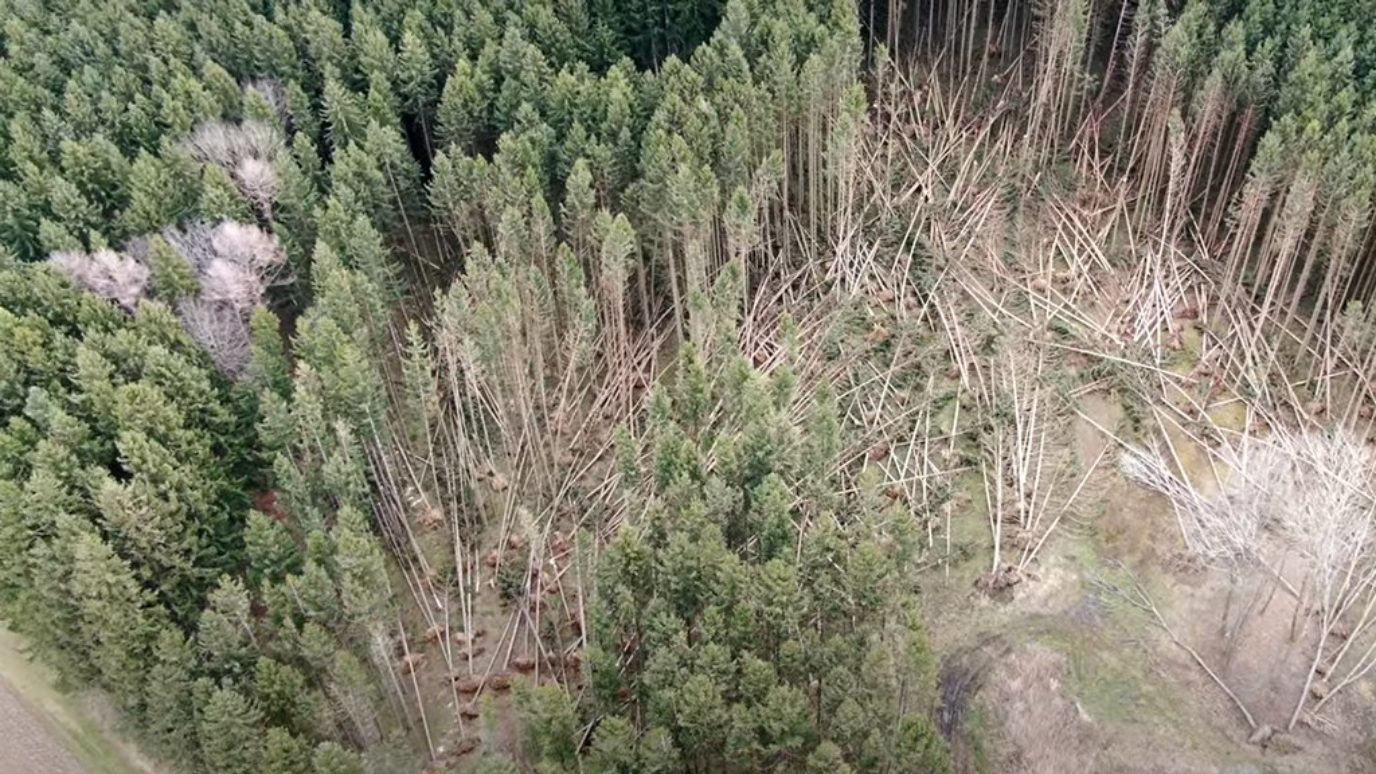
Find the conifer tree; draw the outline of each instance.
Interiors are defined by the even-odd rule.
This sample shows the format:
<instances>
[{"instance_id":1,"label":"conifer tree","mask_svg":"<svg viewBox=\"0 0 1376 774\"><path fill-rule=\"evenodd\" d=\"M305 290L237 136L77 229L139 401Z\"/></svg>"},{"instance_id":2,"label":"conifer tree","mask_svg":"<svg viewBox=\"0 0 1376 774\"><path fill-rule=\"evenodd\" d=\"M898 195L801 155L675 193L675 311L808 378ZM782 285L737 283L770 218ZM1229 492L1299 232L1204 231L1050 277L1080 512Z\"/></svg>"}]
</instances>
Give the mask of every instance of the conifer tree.
<instances>
[{"instance_id":1,"label":"conifer tree","mask_svg":"<svg viewBox=\"0 0 1376 774\"><path fill-rule=\"evenodd\" d=\"M251 587L259 588L268 583L275 583L300 569L301 556L292 536L285 526L263 513L255 510L249 513L244 535L246 555L249 566L249 582Z\"/></svg>"},{"instance_id":2,"label":"conifer tree","mask_svg":"<svg viewBox=\"0 0 1376 774\"><path fill-rule=\"evenodd\" d=\"M365 116L359 98L354 94L340 81L337 72L327 70L322 95L322 113L331 147L336 150L341 150L351 142L361 138L365 127Z\"/></svg>"},{"instance_id":3,"label":"conifer tree","mask_svg":"<svg viewBox=\"0 0 1376 774\"><path fill-rule=\"evenodd\" d=\"M109 547L94 534L86 533L77 538L72 555L73 562L69 587L78 611L81 632L88 644L86 648L103 684L130 710L137 708L142 696L142 665L147 662L152 644L154 622L149 619L147 595L133 576L127 564L120 560Z\"/></svg>"},{"instance_id":4,"label":"conifer tree","mask_svg":"<svg viewBox=\"0 0 1376 774\"><path fill-rule=\"evenodd\" d=\"M262 770L265 774L310 774L311 768L309 750L303 741L282 728L269 728L265 737Z\"/></svg>"},{"instance_id":5,"label":"conifer tree","mask_svg":"<svg viewBox=\"0 0 1376 774\"><path fill-rule=\"evenodd\" d=\"M253 693L266 723L299 734L309 733L315 718L316 708L311 705L312 696L308 689L306 677L292 665L282 663L270 657L265 656L258 659L255 670L253 686Z\"/></svg>"},{"instance_id":6,"label":"conifer tree","mask_svg":"<svg viewBox=\"0 0 1376 774\"><path fill-rule=\"evenodd\" d=\"M227 774L258 774L263 763L264 743L261 728L262 716L257 706L231 685L226 684L216 688L210 688L204 704L198 711L198 734L204 765L210 770Z\"/></svg>"},{"instance_id":7,"label":"conifer tree","mask_svg":"<svg viewBox=\"0 0 1376 774\"><path fill-rule=\"evenodd\" d=\"M356 752L348 750L337 743L326 741L316 747L312 755L311 770L313 774L364 774L365 770L363 762Z\"/></svg>"},{"instance_id":8,"label":"conifer tree","mask_svg":"<svg viewBox=\"0 0 1376 774\"><path fill-rule=\"evenodd\" d=\"M428 154L430 142L430 120L429 113L437 92L435 65L426 40L415 24L408 24L402 33L397 61L397 82L404 109L420 123Z\"/></svg>"},{"instance_id":9,"label":"conifer tree","mask_svg":"<svg viewBox=\"0 0 1376 774\"><path fill-rule=\"evenodd\" d=\"M199 284L193 268L159 233L149 237L147 249L147 260L152 276L152 292L154 296L170 306L174 306L180 301L197 297L200 290Z\"/></svg>"},{"instance_id":10,"label":"conifer tree","mask_svg":"<svg viewBox=\"0 0 1376 774\"><path fill-rule=\"evenodd\" d=\"M188 768L194 768L198 760L196 745L187 745L187 740L195 735L195 717L192 696L192 686L196 668L195 656L186 637L175 629L166 626L158 633L152 655L152 665L148 672L144 688L143 715L147 736L161 755Z\"/></svg>"},{"instance_id":11,"label":"conifer tree","mask_svg":"<svg viewBox=\"0 0 1376 774\"><path fill-rule=\"evenodd\" d=\"M250 669L255 658L256 644L252 621L251 600L240 579L223 575L216 589L209 594L207 609L202 613L198 629L197 640L209 667L221 675L229 677L245 676Z\"/></svg>"},{"instance_id":12,"label":"conifer tree","mask_svg":"<svg viewBox=\"0 0 1376 774\"><path fill-rule=\"evenodd\" d=\"M366 631L372 632L388 624L388 608L391 595L384 555L370 532L362 514L351 506L339 511L334 533L336 570L340 596L345 614L353 624Z\"/></svg>"}]
</instances>

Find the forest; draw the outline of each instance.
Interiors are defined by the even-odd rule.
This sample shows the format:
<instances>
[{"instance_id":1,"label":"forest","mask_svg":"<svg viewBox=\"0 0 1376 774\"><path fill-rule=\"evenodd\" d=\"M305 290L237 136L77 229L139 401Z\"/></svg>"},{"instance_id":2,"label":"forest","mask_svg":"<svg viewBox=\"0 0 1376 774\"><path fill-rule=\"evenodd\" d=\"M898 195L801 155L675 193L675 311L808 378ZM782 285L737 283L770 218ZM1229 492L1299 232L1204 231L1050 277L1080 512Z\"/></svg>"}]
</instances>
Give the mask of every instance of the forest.
<instances>
[{"instance_id":1,"label":"forest","mask_svg":"<svg viewBox=\"0 0 1376 774\"><path fill-rule=\"evenodd\" d=\"M287 774L390 772L738 772L1197 771L1231 760L1280 760L1284 771L1358 770L1375 764L1376 540L1376 4L1347 0L0 0L0 619L68 689L99 693L158 771ZM1197 725L1213 735L1173 759L1104 708L1124 702L1147 729Z\"/></svg>"}]
</instances>

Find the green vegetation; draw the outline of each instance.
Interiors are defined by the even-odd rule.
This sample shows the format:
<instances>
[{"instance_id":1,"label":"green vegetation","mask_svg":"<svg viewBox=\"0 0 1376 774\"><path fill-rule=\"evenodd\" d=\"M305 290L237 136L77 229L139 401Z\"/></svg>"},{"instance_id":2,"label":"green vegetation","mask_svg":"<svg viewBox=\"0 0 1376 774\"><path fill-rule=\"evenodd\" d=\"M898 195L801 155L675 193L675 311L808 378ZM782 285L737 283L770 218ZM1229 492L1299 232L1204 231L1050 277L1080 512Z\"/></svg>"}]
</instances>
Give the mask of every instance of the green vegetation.
<instances>
[{"instance_id":1,"label":"green vegetation","mask_svg":"<svg viewBox=\"0 0 1376 774\"><path fill-rule=\"evenodd\" d=\"M645 514L622 530L598 564L589 653L593 716L598 718L588 762L599 771L673 770L756 771L804 764L818 771L845 764L868 771L945 770L943 744L927 718L933 707L935 664L922 632L910 567L919 551L914 521L882 496L835 499L837 420L829 399L794 395L792 370L783 367L766 380L740 362L719 369L715 385L689 350L680 367L672 398L661 392L652 403L648 480L638 487L627 479L628 495L652 503ZM533 759L566 767L573 762L572 726L555 734L549 703L564 700L563 692L547 689L525 713L539 737L529 748ZM788 408L802 404L802 421L790 420ZM709 421L713 405L721 407L719 422ZM709 452L717 458L713 470L705 466Z\"/></svg>"},{"instance_id":2,"label":"green vegetation","mask_svg":"<svg viewBox=\"0 0 1376 774\"><path fill-rule=\"evenodd\" d=\"M1255 357L1263 325L1247 333L1245 395L1278 390L1269 363L1362 373L1375 353L1360 303L1376 293L1370 222L1376 174L1376 13L1369 3L1308 0L978 3L823 0L354 0L0 3L0 566L0 615L67 683L105 691L148 751L176 770L337 773L474 762L547 771L945 771L951 760L933 719L936 674L917 599L917 576L945 546L989 558L988 589L1018 582L1055 526L1084 459L1042 465L1047 436L1083 384L1065 377L1065 352L1122 342L1124 356L1094 360L1081 373L1131 393L1146 379L1135 357L1175 335L1174 377L1193 380L1210 350L1205 330L1181 337L1175 309L1206 285L1221 303L1302 331ZM1090 265L1162 290L1071 313ZM1133 434L1155 433L1148 410L1123 395ZM1046 257L1018 238L1042 230L1057 235ZM500 696L514 671L527 674L512 701ZM1206 255L1188 273L1167 259Z\"/></svg>"}]
</instances>

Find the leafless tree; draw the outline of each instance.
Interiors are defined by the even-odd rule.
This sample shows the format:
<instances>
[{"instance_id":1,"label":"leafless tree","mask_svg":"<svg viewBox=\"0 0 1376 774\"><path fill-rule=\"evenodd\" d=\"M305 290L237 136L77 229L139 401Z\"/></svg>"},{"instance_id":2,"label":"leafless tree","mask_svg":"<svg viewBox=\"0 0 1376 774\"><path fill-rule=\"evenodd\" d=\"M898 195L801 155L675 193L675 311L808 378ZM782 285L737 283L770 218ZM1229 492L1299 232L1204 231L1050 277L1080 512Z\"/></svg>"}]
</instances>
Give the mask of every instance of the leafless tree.
<instances>
[{"instance_id":1,"label":"leafless tree","mask_svg":"<svg viewBox=\"0 0 1376 774\"><path fill-rule=\"evenodd\" d=\"M240 374L248 361L250 348L248 320L254 309L264 301L268 288L281 282L285 255L275 236L255 226L226 220L217 224L195 223L182 227L170 227L163 232L164 237L196 274L201 295L178 303L177 313L188 334L209 353L219 368L230 377ZM137 237L127 244L122 253L104 249L90 254L69 251L55 252L47 259L79 286L96 295L115 302L128 312L135 312L148 291L151 277L147 238Z\"/></svg>"},{"instance_id":2,"label":"leafless tree","mask_svg":"<svg viewBox=\"0 0 1376 774\"><path fill-rule=\"evenodd\" d=\"M1195 557L1213 566L1227 566L1246 561L1258 545L1260 532L1268 514L1263 487L1253 486L1259 469L1235 468L1236 474L1220 478L1217 491L1211 494L1203 492L1185 477L1176 473L1169 458L1158 450L1127 448L1120 461L1120 469L1126 477L1167 497L1173 507L1186 548ZM1249 458L1258 459L1263 455L1251 455L1252 443L1249 438L1236 446L1220 444L1219 457L1241 465Z\"/></svg>"},{"instance_id":3,"label":"leafless tree","mask_svg":"<svg viewBox=\"0 0 1376 774\"><path fill-rule=\"evenodd\" d=\"M1215 471L1213 487L1199 486L1172 471L1170 463L1158 453L1129 448L1121 463L1126 476L1166 495L1174 507L1189 551L1212 564L1264 561L1260 553L1268 535L1275 535L1284 551L1301 559L1304 575L1298 603L1312 614L1316 628L1313 657L1287 725L1293 729L1309 700L1316 676L1322 673L1354 675L1369 670L1370 650L1339 670L1349 646L1329 652L1334 641L1363 641L1369 634L1376 594L1376 492L1371 488L1376 455L1360 436L1342 429L1322 431L1295 430L1280 425L1264 438L1245 433L1233 439L1225 435L1213 450ZM1338 689L1352 681L1340 679Z\"/></svg>"},{"instance_id":4,"label":"leafless tree","mask_svg":"<svg viewBox=\"0 0 1376 774\"><path fill-rule=\"evenodd\" d=\"M199 160L232 169L238 161L244 158L272 159L278 155L282 148L282 140L276 128L264 122L253 120L247 120L237 124L220 121L205 122L197 126L193 134L183 141L183 145Z\"/></svg>"},{"instance_id":5,"label":"leafless tree","mask_svg":"<svg viewBox=\"0 0 1376 774\"><path fill-rule=\"evenodd\" d=\"M77 285L96 295L116 302L127 311L131 312L136 308L148 285L150 276L150 269L137 259L109 250L99 250L92 254L64 251L53 253L47 260L63 272Z\"/></svg>"},{"instance_id":6,"label":"leafless tree","mask_svg":"<svg viewBox=\"0 0 1376 774\"><path fill-rule=\"evenodd\" d=\"M250 357L250 331L246 317L241 311L227 304L210 301L201 298L183 300L178 306L177 312L181 323L193 340L205 350L223 373L231 377L238 376L248 364Z\"/></svg>"},{"instance_id":7,"label":"leafless tree","mask_svg":"<svg viewBox=\"0 0 1376 774\"><path fill-rule=\"evenodd\" d=\"M277 128L263 121L247 120L237 124L220 121L202 123L182 144L197 160L221 167L229 174L243 194L265 214L269 214L272 201L277 191L277 177L274 164L284 151L283 141Z\"/></svg>"},{"instance_id":8,"label":"leafless tree","mask_svg":"<svg viewBox=\"0 0 1376 774\"><path fill-rule=\"evenodd\" d=\"M194 339L204 347L225 374L236 377L248 362L249 346L248 319L255 307L262 303L268 288L280 281L285 256L275 237L256 226L223 220L217 224L195 223L182 228L167 228L163 237L189 262L197 274L202 294L179 305L178 312L184 326Z\"/></svg>"},{"instance_id":9,"label":"leafless tree","mask_svg":"<svg viewBox=\"0 0 1376 774\"><path fill-rule=\"evenodd\" d=\"M243 194L264 213L270 213L272 203L276 196L278 180L275 168L270 161L254 157L240 159L232 172L233 178Z\"/></svg>"},{"instance_id":10,"label":"leafless tree","mask_svg":"<svg viewBox=\"0 0 1376 774\"><path fill-rule=\"evenodd\" d=\"M232 304L240 309L250 309L260 302L267 288L279 282L286 258L275 236L255 226L228 220L214 225L201 222L179 228L171 227L164 231L164 238L188 261L198 274L205 299Z\"/></svg>"}]
</instances>

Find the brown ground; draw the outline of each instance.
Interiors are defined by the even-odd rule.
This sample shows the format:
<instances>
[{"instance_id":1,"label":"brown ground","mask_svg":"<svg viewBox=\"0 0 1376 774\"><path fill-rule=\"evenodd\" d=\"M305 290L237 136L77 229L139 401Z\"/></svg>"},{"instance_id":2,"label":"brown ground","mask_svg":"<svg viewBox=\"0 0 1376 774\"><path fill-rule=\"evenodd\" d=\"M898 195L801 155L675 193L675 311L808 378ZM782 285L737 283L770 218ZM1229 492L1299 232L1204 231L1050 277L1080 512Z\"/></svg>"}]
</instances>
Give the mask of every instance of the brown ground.
<instances>
[{"instance_id":1,"label":"brown ground","mask_svg":"<svg viewBox=\"0 0 1376 774\"><path fill-rule=\"evenodd\" d=\"M1130 485L1119 473L1112 449L1068 518L1050 539L1032 573L1005 599L993 600L971 586L989 558L987 529L952 527L954 545L966 548L969 559L952 565L949 575L928 583L929 629L944 659L942 728L952 735L957 772L1276 773L1376 771L1372 741L1376 728L1376 681L1355 685L1324 709L1324 717L1264 746L1248 742L1250 728L1220 688L1143 612L1126 603L1111 587L1137 578L1181 640L1197 650L1262 723L1284 728L1308 664L1308 639L1290 636L1296 605L1283 591L1272 596L1265 579L1201 570L1184 562L1174 516L1166 500ZM1077 451L1086 464L1098 454L1096 435L1076 426ZM1097 396L1081 404L1098 422L1113 421L1110 402ZM973 525L985 519L978 505L957 516Z\"/></svg>"}]
</instances>

